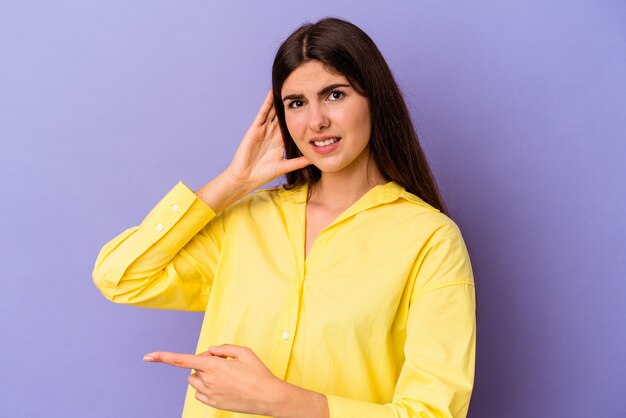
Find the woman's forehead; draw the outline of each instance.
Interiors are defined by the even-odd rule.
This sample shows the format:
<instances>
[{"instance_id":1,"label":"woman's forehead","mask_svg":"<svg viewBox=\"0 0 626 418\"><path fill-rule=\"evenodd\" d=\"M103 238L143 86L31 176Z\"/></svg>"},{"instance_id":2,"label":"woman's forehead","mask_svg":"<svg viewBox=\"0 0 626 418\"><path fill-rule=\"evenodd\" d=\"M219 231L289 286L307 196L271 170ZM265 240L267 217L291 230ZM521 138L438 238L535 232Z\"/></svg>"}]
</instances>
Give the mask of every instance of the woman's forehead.
<instances>
[{"instance_id":1,"label":"woman's forehead","mask_svg":"<svg viewBox=\"0 0 626 418\"><path fill-rule=\"evenodd\" d=\"M301 94L314 93L318 92L321 88L333 84L350 84L346 77L330 68L318 61L309 61L296 68L285 80L282 87L282 95L298 93Z\"/></svg>"}]
</instances>

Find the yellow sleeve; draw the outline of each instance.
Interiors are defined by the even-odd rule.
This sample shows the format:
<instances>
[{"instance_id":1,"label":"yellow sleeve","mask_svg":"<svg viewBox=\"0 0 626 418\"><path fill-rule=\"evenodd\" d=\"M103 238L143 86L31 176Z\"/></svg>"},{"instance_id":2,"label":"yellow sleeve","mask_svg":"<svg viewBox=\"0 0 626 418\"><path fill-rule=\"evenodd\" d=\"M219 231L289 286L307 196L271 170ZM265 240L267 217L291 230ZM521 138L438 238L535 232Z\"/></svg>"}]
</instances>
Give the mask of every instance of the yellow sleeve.
<instances>
[{"instance_id":1,"label":"yellow sleeve","mask_svg":"<svg viewBox=\"0 0 626 418\"><path fill-rule=\"evenodd\" d=\"M139 226L128 229L106 244L99 253L93 271L93 281L105 297L114 302L152 308L198 311L205 311L223 236L223 219L180 181L152 210Z\"/></svg>"},{"instance_id":2,"label":"yellow sleeve","mask_svg":"<svg viewBox=\"0 0 626 418\"><path fill-rule=\"evenodd\" d=\"M474 380L476 328L474 280L466 248L456 225L452 224L446 226L434 234L427 249L415 267L416 274L407 321L404 351L404 362L396 386L392 402L385 404L378 404L331 395L327 395L331 418L378 418L382 417L399 418L451 418L462 418L467 416Z\"/></svg>"}]
</instances>

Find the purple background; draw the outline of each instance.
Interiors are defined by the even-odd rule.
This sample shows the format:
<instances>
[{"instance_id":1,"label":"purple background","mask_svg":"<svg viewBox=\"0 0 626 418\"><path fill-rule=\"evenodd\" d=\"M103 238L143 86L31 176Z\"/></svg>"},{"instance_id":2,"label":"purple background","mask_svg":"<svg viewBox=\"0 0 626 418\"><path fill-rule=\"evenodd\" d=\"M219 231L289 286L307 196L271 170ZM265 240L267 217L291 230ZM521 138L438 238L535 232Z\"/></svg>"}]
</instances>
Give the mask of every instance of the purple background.
<instances>
[{"instance_id":1,"label":"purple background","mask_svg":"<svg viewBox=\"0 0 626 418\"><path fill-rule=\"evenodd\" d=\"M181 414L187 371L142 363L142 354L153 350L194 351L202 314L148 310L111 304L101 296L91 281L92 266L102 245L126 228L136 224L179 179L196 189L225 168L270 85L270 67L277 45L301 22L331 15L349 19L369 33L385 55L405 93L423 143L446 198L470 248L476 276L479 307L477 377L469 417L625 417L626 275L626 4L622 1L502 1L339 2L75 1L14 1L0 3L0 141L2 277L0 283L0 417L175 417Z\"/></svg>"}]
</instances>

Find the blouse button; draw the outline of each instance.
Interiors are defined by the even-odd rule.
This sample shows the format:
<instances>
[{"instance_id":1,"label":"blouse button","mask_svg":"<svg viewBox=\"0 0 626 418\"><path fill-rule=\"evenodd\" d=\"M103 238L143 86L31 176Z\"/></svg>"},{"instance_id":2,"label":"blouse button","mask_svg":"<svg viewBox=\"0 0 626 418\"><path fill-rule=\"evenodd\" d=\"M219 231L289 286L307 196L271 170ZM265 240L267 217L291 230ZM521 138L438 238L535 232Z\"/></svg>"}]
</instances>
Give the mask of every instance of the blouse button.
<instances>
[{"instance_id":1,"label":"blouse button","mask_svg":"<svg viewBox=\"0 0 626 418\"><path fill-rule=\"evenodd\" d=\"M163 224L160 223L156 225L156 230L160 232L161 231L162 231L164 227Z\"/></svg>"},{"instance_id":2,"label":"blouse button","mask_svg":"<svg viewBox=\"0 0 626 418\"><path fill-rule=\"evenodd\" d=\"M289 332L285 331L282 334L282 338L283 340L287 340L289 337Z\"/></svg>"},{"instance_id":3,"label":"blouse button","mask_svg":"<svg viewBox=\"0 0 626 418\"><path fill-rule=\"evenodd\" d=\"M176 204L172 206L172 211L175 212L179 211L180 208L179 205Z\"/></svg>"}]
</instances>

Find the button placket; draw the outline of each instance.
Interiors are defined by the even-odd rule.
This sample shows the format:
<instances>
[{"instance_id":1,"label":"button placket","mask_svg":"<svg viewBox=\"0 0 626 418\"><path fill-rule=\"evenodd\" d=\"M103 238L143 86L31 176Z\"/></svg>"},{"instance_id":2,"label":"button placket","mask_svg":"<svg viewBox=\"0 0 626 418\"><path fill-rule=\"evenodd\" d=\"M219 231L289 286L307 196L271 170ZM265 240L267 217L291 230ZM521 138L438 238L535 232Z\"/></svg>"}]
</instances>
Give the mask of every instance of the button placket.
<instances>
[{"instance_id":1,"label":"button placket","mask_svg":"<svg viewBox=\"0 0 626 418\"><path fill-rule=\"evenodd\" d=\"M276 343L271 362L271 369L279 377L284 378L286 374L287 369L290 359L296 333L298 315L300 303L299 292L299 283L294 283L294 287L289 298L286 302L284 313L276 330L275 338Z\"/></svg>"}]
</instances>

